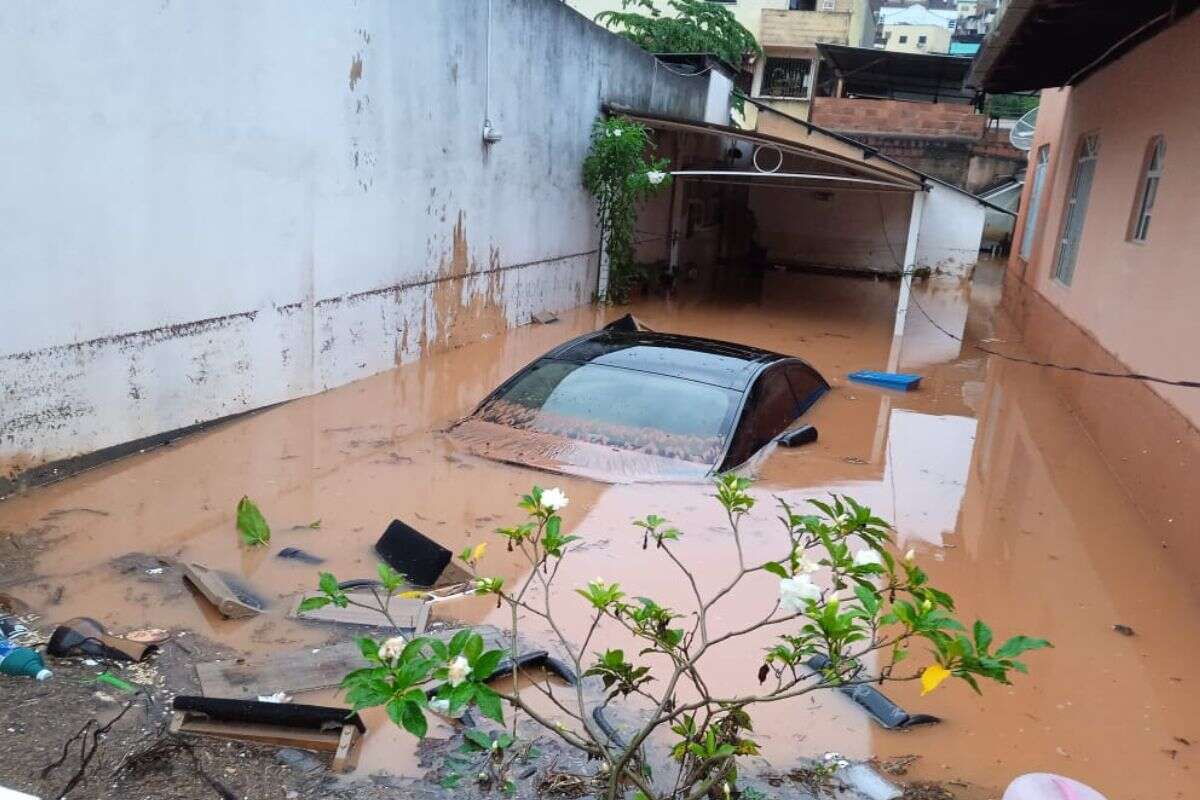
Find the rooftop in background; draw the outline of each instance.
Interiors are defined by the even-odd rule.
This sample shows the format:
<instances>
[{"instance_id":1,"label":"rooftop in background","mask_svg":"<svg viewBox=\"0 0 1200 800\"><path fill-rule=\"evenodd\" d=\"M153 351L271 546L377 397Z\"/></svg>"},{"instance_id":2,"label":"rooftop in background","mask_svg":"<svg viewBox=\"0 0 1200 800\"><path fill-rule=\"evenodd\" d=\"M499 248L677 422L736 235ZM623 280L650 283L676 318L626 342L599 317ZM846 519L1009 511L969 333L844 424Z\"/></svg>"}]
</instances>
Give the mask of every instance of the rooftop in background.
<instances>
[{"instance_id":1,"label":"rooftop in background","mask_svg":"<svg viewBox=\"0 0 1200 800\"><path fill-rule=\"evenodd\" d=\"M977 93L964 87L963 83L972 63L970 59L956 56L903 53L825 44L819 44L818 48L837 76L844 81L843 94L864 97L956 103L972 103Z\"/></svg>"},{"instance_id":2,"label":"rooftop in background","mask_svg":"<svg viewBox=\"0 0 1200 800\"><path fill-rule=\"evenodd\" d=\"M925 25L946 27L951 29L955 27L958 16L956 10L932 10L920 4L914 4L901 8L884 8L880 10L880 22L885 25Z\"/></svg>"},{"instance_id":3,"label":"rooftop in background","mask_svg":"<svg viewBox=\"0 0 1200 800\"><path fill-rule=\"evenodd\" d=\"M1081 2L1077 0L1012 0L981 50L968 77L969 84L989 92L1009 92L1072 85L1195 10L1200 0L1140 0L1136 2Z\"/></svg>"}]
</instances>

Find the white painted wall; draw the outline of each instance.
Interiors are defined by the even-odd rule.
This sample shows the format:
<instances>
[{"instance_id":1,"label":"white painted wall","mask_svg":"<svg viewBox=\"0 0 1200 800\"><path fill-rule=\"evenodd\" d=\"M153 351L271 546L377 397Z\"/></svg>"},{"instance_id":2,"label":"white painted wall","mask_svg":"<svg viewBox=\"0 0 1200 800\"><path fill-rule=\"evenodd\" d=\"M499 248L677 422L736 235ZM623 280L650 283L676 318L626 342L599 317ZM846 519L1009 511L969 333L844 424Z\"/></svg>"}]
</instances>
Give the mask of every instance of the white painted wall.
<instances>
[{"instance_id":1,"label":"white painted wall","mask_svg":"<svg viewBox=\"0 0 1200 800\"><path fill-rule=\"evenodd\" d=\"M121 3L9 0L0 13L0 407L0 474L337 386L507 325L520 324L539 309L562 309L589 300L596 285L594 212L578 176L591 125L604 102L700 120L708 105L709 81L655 70L651 57L554 0L492 0L490 116L505 138L489 149L481 143L487 68L488 13L484 0L130 0Z\"/></svg>"},{"instance_id":2,"label":"white painted wall","mask_svg":"<svg viewBox=\"0 0 1200 800\"><path fill-rule=\"evenodd\" d=\"M900 271L906 245L911 197L908 193L882 193L858 191L835 191L799 190L758 186L750 190L750 206L756 217L759 243L767 248L769 258L777 263L814 267L893 273Z\"/></svg>"},{"instance_id":3,"label":"white painted wall","mask_svg":"<svg viewBox=\"0 0 1200 800\"><path fill-rule=\"evenodd\" d=\"M977 263L985 216L985 207L973 197L937 183L930 182L930 189L925 203L917 246L915 266L928 268L938 273L968 277Z\"/></svg>"}]
</instances>

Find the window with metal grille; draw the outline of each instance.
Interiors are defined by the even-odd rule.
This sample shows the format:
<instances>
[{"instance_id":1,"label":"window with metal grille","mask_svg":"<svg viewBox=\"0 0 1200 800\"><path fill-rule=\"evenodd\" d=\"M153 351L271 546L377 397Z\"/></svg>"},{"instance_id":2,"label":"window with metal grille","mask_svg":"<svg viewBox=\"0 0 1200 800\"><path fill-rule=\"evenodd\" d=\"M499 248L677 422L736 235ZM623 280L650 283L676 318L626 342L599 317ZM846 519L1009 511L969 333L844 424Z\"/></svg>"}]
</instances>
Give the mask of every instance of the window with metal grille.
<instances>
[{"instance_id":1,"label":"window with metal grille","mask_svg":"<svg viewBox=\"0 0 1200 800\"><path fill-rule=\"evenodd\" d=\"M1152 137L1149 144L1137 195L1135 199L1134 214L1130 228L1129 239L1135 242L1146 242L1151 219L1151 215L1163 169L1163 163L1165 155L1165 141L1161 135Z\"/></svg>"},{"instance_id":2,"label":"window with metal grille","mask_svg":"<svg viewBox=\"0 0 1200 800\"><path fill-rule=\"evenodd\" d=\"M1033 173L1029 204L1026 213L1025 226L1023 230L1019 253L1022 258L1029 262L1039 215L1041 199L1047 173L1049 157L1049 145L1042 145L1037 151L1035 167Z\"/></svg>"},{"instance_id":3,"label":"window with metal grille","mask_svg":"<svg viewBox=\"0 0 1200 800\"><path fill-rule=\"evenodd\" d=\"M1072 173L1054 273L1054 278L1067 286L1072 282L1092 184L1098 157L1099 133L1084 134L1081 139Z\"/></svg>"},{"instance_id":4,"label":"window with metal grille","mask_svg":"<svg viewBox=\"0 0 1200 800\"><path fill-rule=\"evenodd\" d=\"M766 96L808 99L811 89L812 59L766 57L760 94Z\"/></svg>"}]
</instances>

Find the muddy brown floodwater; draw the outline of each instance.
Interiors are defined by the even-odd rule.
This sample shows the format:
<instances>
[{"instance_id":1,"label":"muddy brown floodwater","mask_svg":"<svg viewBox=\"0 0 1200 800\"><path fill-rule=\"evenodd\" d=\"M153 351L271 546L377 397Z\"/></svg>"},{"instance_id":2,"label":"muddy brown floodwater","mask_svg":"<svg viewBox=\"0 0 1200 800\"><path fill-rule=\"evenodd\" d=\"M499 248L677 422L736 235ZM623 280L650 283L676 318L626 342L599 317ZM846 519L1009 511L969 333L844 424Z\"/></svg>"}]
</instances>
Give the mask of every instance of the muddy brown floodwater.
<instances>
[{"instance_id":1,"label":"muddy brown floodwater","mask_svg":"<svg viewBox=\"0 0 1200 800\"><path fill-rule=\"evenodd\" d=\"M766 456L756 488L760 501L746 527L749 558L772 556L778 541L771 494L795 503L833 491L850 493L895 523L902 548L912 546L934 582L956 596L964 617L988 619L1001 637L1017 632L1048 637L1057 648L1030 655L1031 674L977 696L955 682L922 699L912 684L886 690L907 709L941 715L945 722L904 733L882 731L839 694L817 694L755 713L764 757L776 767L832 749L855 757L920 754L909 776L962 782L961 797L996 797L1010 778L1027 771L1054 771L1081 778L1113 798L1181 798L1195 792L1200 736L1200 635L1194 574L1172 560L1038 369L982 355L937 332L915 307L910 311L899 364L925 375L919 392L896 394L846 382L846 372L888 364L897 287L884 282L772 272L749 278L707 278L671 299L642 301L629 310L577 309L553 325L525 327L232 423L157 451L135 456L0 503L0 531L14 535L0 585L54 620L87 613L119 630L146 626L186 628L247 652L289 648L329 640L331 629L294 623L285 616L302 592L314 586L316 569L273 557L282 546L299 546L328 560L325 567L345 579L373 571L371 545L394 516L403 519L453 549L490 539L493 527L518 520L515 497L534 483L561 486L571 498L564 522L586 542L562 567L563 589L599 576L679 609L688 608L686 587L628 525L633 517L658 512L686 532L678 550L708 587L729 575L732 549L706 484L607 484L497 463L474 456L441 433L502 380L547 349L628 310L658 330L714 336L805 357L834 387L806 416L821 432L817 444ZM920 306L949 330L1020 353L1020 345L996 313L998 271L982 266L973 284L931 281L914 289ZM264 616L244 621L223 621L173 580L145 572L154 562L116 561L130 553L198 561L241 574L271 604ZM731 691L754 686L762 639L713 652L704 669L710 683ZM717 606L716 627L733 626L771 607L776 586L765 575ZM255 498L276 531L270 547L251 552L238 546L233 509L243 493ZM363 770L411 765L412 742L389 732L368 748ZM437 612L469 622L508 623L486 598L440 605ZM484 572L518 577L519 565L501 546L490 548ZM558 606L577 636L585 618L583 600L565 591ZM1134 628L1131 638L1112 631L1118 623ZM604 631L602 644L622 641L615 632Z\"/></svg>"}]
</instances>

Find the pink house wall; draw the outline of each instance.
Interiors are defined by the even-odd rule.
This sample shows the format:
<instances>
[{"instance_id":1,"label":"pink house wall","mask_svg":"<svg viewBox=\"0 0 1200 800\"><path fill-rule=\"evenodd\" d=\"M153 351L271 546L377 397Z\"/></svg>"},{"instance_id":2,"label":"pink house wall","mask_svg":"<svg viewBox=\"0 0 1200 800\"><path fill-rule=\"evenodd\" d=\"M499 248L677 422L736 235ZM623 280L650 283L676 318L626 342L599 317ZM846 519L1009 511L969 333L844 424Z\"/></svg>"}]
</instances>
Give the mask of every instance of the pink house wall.
<instances>
[{"instance_id":1,"label":"pink house wall","mask_svg":"<svg viewBox=\"0 0 1200 800\"><path fill-rule=\"evenodd\" d=\"M1125 365L1138 372L1187 379L1200 379L1200 56L1200 15L1194 15L1089 77L1072 90L1044 90L1029 168L1040 145L1050 143L1051 159L1033 251L1028 265L1014 253L1012 271ZM1074 155L1082 134L1099 132L1099 156L1072 284L1066 287L1052 276ZM1165 170L1158 191L1147 242L1140 244L1126 240L1149 139L1163 134L1166 144ZM1155 385L1151 387L1195 425L1200 427L1200 391ZM1026 222L1023 217L1013 238L1020 242ZM1028 208L1030 181L1021 208Z\"/></svg>"},{"instance_id":2,"label":"pink house wall","mask_svg":"<svg viewBox=\"0 0 1200 800\"><path fill-rule=\"evenodd\" d=\"M1200 14L1195 14L1069 89L1043 90L1035 139L1030 154L1030 175L1040 146L1050 144L1050 160L1038 219L1018 218L1004 293L1005 307L1017 324L1028 352L1043 360L1107 371L1130 371L1179 379L1200 379L1200 50ZM1174 550L1182 561L1200 562L1200 494L1194 490L1200 465L1200 391L1135 380L1097 377L1075 372L1043 370L1065 399L1147 519L1162 533L1162 546ZM1099 155L1072 283L1067 287L1053 277L1067 191L1080 136L1093 132L1100 134ZM1157 134L1165 137L1166 157L1146 243L1132 243L1127 237L1149 139ZM1018 246L1028 224L1036 224L1030 259L1021 259ZM1029 209L1032 180L1027 181L1020 208Z\"/></svg>"}]
</instances>

